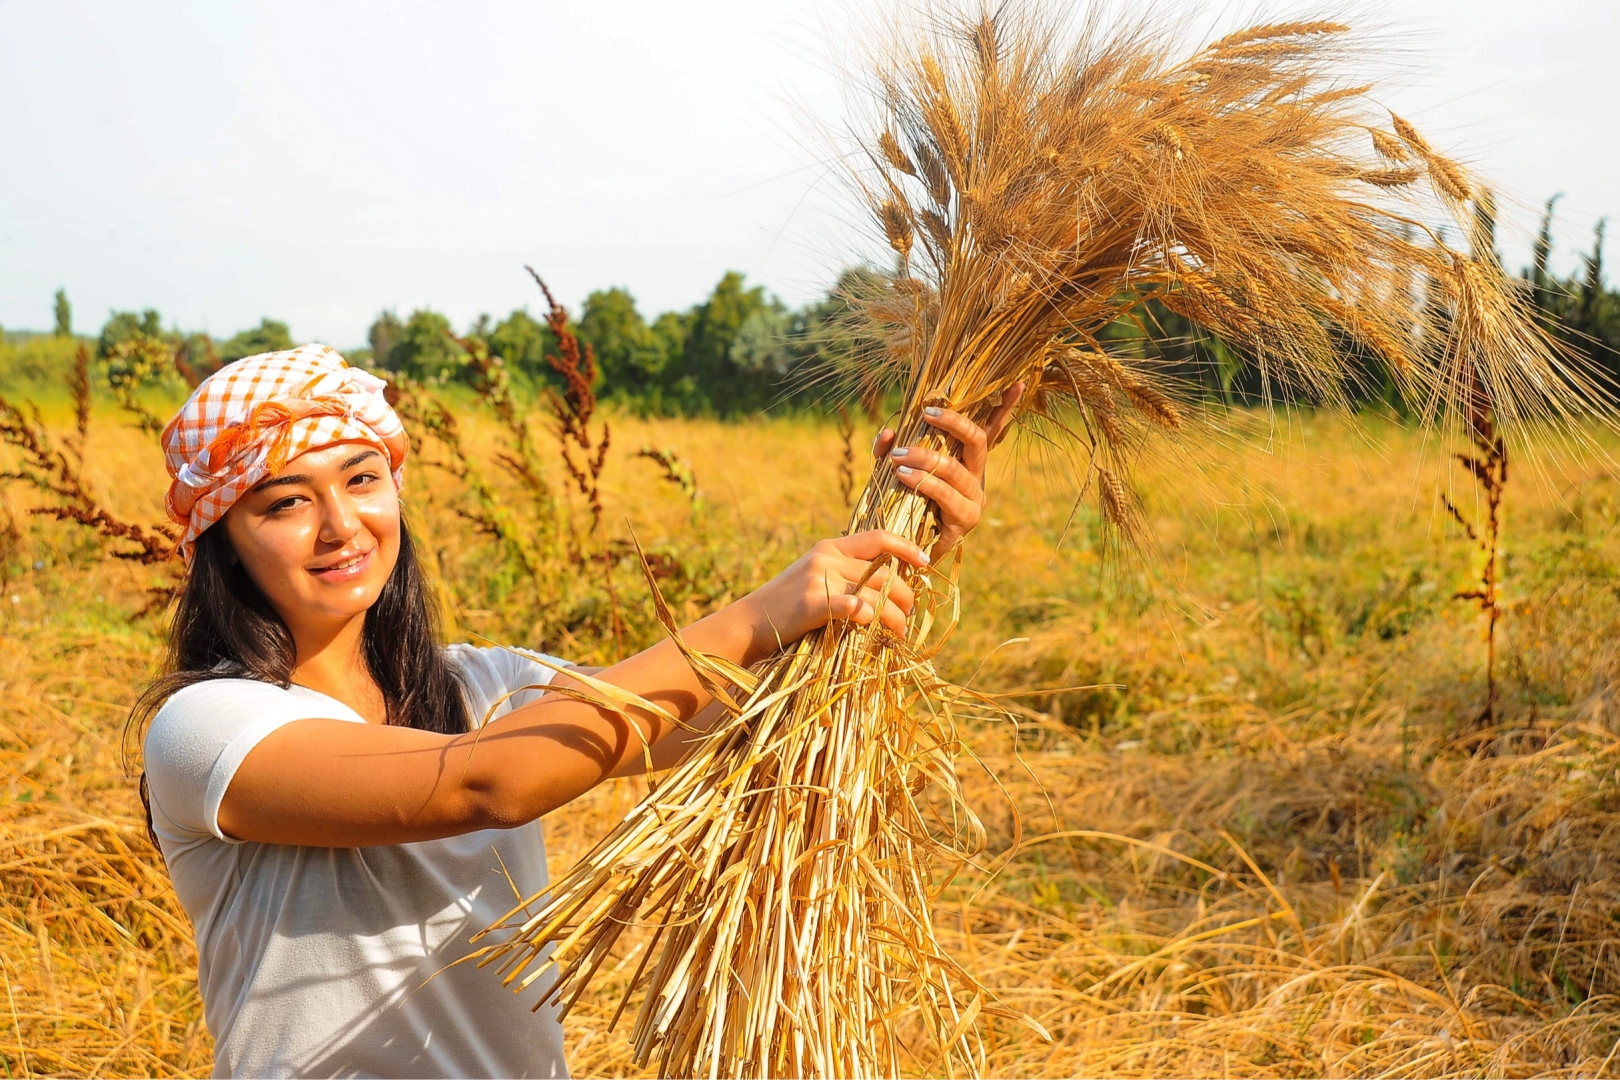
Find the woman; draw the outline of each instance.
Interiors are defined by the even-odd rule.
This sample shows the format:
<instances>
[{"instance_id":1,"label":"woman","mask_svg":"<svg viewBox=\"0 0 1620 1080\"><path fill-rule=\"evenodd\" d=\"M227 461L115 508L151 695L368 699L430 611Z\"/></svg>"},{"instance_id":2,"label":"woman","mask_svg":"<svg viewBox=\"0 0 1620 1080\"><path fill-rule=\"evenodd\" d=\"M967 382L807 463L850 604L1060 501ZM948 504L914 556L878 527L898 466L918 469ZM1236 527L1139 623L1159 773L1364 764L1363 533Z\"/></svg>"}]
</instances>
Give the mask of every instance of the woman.
<instances>
[{"instance_id":1,"label":"woman","mask_svg":"<svg viewBox=\"0 0 1620 1080\"><path fill-rule=\"evenodd\" d=\"M516 651L438 644L436 620L397 498L408 441L377 380L321 345L231 363L201 384L162 435L172 483L167 502L189 570L173 623L168 671L142 697L149 816L180 899L195 924L201 988L220 1075L566 1076L560 1025L552 1013L530 1014L546 985L513 995L490 973L462 963L470 936L504 914L515 894L544 888L546 867L539 819L606 779L645 769L642 740L652 743L655 768L678 762L690 736L649 712L628 717L541 690L553 670ZM822 542L760 589L682 631L691 646L749 666L834 618L903 630L914 594L882 571L857 588L870 560L887 554L920 568L930 557L905 538L877 531ZM1008 395L985 431L950 410L932 410L927 420L965 446L962 460L891 445L893 432L881 432L876 449L901 461L900 478L940 506L943 551L975 524L982 510L985 452L1009 420L1017 391ZM718 715L692 672L667 640L598 674L700 728Z\"/></svg>"}]
</instances>

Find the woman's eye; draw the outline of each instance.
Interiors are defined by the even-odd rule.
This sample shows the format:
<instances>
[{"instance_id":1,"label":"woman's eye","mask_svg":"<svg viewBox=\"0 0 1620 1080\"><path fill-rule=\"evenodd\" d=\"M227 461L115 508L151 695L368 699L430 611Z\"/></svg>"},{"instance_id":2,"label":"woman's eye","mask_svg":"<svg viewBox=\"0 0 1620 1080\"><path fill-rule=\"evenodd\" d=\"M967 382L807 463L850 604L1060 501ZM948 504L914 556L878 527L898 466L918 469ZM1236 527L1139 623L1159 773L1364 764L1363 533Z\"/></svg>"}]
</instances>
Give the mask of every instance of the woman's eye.
<instances>
[{"instance_id":1,"label":"woman's eye","mask_svg":"<svg viewBox=\"0 0 1620 1080\"><path fill-rule=\"evenodd\" d=\"M296 496L291 496L276 501L269 507L269 512L273 513L277 513L292 509L299 504L300 497Z\"/></svg>"},{"instance_id":2,"label":"woman's eye","mask_svg":"<svg viewBox=\"0 0 1620 1080\"><path fill-rule=\"evenodd\" d=\"M365 486L376 482L379 478L378 474L371 472L358 474L350 479L350 486Z\"/></svg>"}]
</instances>

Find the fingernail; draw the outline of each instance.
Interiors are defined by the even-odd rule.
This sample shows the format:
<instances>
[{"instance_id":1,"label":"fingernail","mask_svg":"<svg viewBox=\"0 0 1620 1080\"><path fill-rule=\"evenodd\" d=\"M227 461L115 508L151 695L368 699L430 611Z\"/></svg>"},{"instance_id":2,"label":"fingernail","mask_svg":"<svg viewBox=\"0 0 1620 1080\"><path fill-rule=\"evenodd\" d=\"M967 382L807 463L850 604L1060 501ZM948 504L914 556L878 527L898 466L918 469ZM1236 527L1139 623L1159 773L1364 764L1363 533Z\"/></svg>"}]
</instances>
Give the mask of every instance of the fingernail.
<instances>
[{"instance_id":1,"label":"fingernail","mask_svg":"<svg viewBox=\"0 0 1620 1080\"><path fill-rule=\"evenodd\" d=\"M897 472L899 475L908 476L915 471L912 467L902 465L898 467Z\"/></svg>"},{"instance_id":2,"label":"fingernail","mask_svg":"<svg viewBox=\"0 0 1620 1080\"><path fill-rule=\"evenodd\" d=\"M925 415L931 417L937 417L942 415L943 410L939 407L925 407L924 412Z\"/></svg>"},{"instance_id":3,"label":"fingernail","mask_svg":"<svg viewBox=\"0 0 1620 1080\"><path fill-rule=\"evenodd\" d=\"M910 452L910 448L902 446L893 448L890 452L892 457L899 458L905 457Z\"/></svg>"},{"instance_id":4,"label":"fingernail","mask_svg":"<svg viewBox=\"0 0 1620 1080\"><path fill-rule=\"evenodd\" d=\"M920 560L923 564L931 564L931 559L927 552L918 551Z\"/></svg>"}]
</instances>

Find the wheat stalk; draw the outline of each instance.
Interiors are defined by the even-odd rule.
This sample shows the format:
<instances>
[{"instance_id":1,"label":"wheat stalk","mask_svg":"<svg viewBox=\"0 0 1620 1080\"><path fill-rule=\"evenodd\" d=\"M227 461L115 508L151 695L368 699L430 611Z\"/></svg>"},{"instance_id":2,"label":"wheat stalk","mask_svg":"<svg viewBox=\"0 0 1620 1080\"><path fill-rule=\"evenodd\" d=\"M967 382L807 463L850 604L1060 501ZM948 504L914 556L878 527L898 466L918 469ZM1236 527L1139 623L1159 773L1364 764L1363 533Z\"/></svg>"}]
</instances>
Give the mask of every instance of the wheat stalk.
<instances>
[{"instance_id":1,"label":"wheat stalk","mask_svg":"<svg viewBox=\"0 0 1620 1080\"><path fill-rule=\"evenodd\" d=\"M1378 124L1363 87L1339 76L1354 55L1343 25L1326 21L1250 27L1177 60L1173 35L1143 21L1113 31L1094 21L1073 34L1041 5L1002 5L994 15L937 13L930 31L888 42L873 85L881 116L863 145L858 183L902 269L856 301L885 340L889 380L903 388L899 442L948 449L920 419L925 404L942 403L982 420L1007 386L1023 380L1031 389L1023 419L1082 447L1104 518L1130 538L1143 535L1128 472L1152 435L1189 442L1176 382L1162 367L1108 350L1106 331L1121 321L1145 323L1160 304L1242 351L1274 392L1342 404L1376 360L1429 420L1449 414L1479 387L1505 426L1571 418L1597 397L1592 379L1541 334L1499 272L1441 243L1437 221L1456 222L1474 185L1399 116ZM554 973L549 997L569 1007L630 925L655 927L627 993L644 993L633 1034L639 1060L657 1055L666 1076L977 1074L984 1060L983 1021L995 1015L1017 1020L938 944L930 916L945 864L974 856L985 834L956 783L957 721L987 704L937 678L930 662L950 585L935 575L912 581L931 598L904 641L876 628L828 627L753 672L687 652L731 716L575 868L493 928L481 959L517 988ZM853 511L850 530L882 527L928 545L937 533L934 513L881 462ZM1433 281L1432 296L1413 296L1411 280Z\"/></svg>"}]
</instances>

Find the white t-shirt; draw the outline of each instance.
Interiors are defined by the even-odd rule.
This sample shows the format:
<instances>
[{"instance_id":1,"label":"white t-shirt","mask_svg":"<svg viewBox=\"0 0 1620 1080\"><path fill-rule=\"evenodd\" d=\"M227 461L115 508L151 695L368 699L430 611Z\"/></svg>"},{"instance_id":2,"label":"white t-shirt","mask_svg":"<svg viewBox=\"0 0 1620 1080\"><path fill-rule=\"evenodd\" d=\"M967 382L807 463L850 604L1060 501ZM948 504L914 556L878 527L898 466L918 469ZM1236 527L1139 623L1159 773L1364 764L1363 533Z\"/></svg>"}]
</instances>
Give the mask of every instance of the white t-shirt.
<instances>
[{"instance_id":1,"label":"white t-shirt","mask_svg":"<svg viewBox=\"0 0 1620 1080\"><path fill-rule=\"evenodd\" d=\"M549 883L540 822L508 830L486 830L428 842L361 848L319 848L236 841L223 836L216 818L224 793L246 754L274 729L301 718L365 721L341 702L315 691L238 678L198 682L175 693L155 715L144 744L154 826L178 897L195 925L204 1013L215 1042L215 1076L449 1076L565 1077L562 1031L554 1009L530 1010L552 980L547 978L514 995L493 971L455 962L473 950L467 939L507 913L523 895L540 891ZM552 670L510 651L453 644L447 654L461 669L473 723L534 701L541 691L511 692L551 680Z\"/></svg>"}]
</instances>

